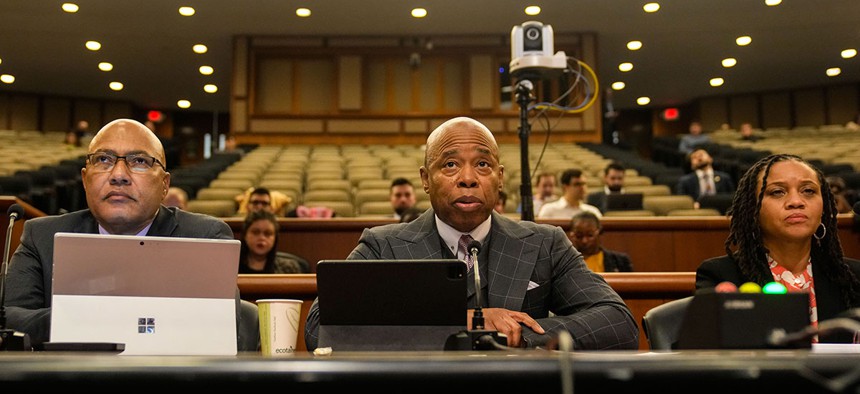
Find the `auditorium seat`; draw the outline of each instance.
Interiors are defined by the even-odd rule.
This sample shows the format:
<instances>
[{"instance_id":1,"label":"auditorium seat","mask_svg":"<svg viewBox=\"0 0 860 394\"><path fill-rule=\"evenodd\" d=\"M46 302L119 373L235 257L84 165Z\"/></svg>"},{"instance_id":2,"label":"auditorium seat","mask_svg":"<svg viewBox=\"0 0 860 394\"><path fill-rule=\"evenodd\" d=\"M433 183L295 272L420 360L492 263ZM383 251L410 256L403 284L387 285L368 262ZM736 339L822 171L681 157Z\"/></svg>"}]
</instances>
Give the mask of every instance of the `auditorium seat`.
<instances>
[{"instance_id":1,"label":"auditorium seat","mask_svg":"<svg viewBox=\"0 0 860 394\"><path fill-rule=\"evenodd\" d=\"M308 201L331 201L350 202L351 204L352 198L351 193L343 190L311 190L304 193L304 200L307 204Z\"/></svg>"},{"instance_id":2,"label":"auditorium seat","mask_svg":"<svg viewBox=\"0 0 860 394\"><path fill-rule=\"evenodd\" d=\"M216 217L229 217L236 216L237 212L236 201L216 200L190 200L187 205L187 211L205 214Z\"/></svg>"},{"instance_id":3,"label":"auditorium seat","mask_svg":"<svg viewBox=\"0 0 860 394\"><path fill-rule=\"evenodd\" d=\"M364 203L374 201L384 202L389 203L389 211L390 209L390 191L388 187L384 189L360 189L354 193L354 202L356 206L361 207Z\"/></svg>"},{"instance_id":4,"label":"auditorium seat","mask_svg":"<svg viewBox=\"0 0 860 394\"><path fill-rule=\"evenodd\" d=\"M214 200L218 200L235 201L236 197L242 193L238 193L233 189L211 188L208 187L198 190L196 197L197 200L206 200L210 201Z\"/></svg>"},{"instance_id":5,"label":"auditorium seat","mask_svg":"<svg viewBox=\"0 0 860 394\"><path fill-rule=\"evenodd\" d=\"M355 217L355 211L354 207L352 203L348 201L326 201L320 200L310 201L306 200L304 204L305 206L312 207L323 206L331 209L335 212L337 217Z\"/></svg>"},{"instance_id":6,"label":"auditorium seat","mask_svg":"<svg viewBox=\"0 0 860 394\"><path fill-rule=\"evenodd\" d=\"M603 216L610 217L649 217L656 216L655 212L648 210L644 209L642 210L619 210L613 211L611 210L603 213Z\"/></svg>"},{"instance_id":7,"label":"auditorium seat","mask_svg":"<svg viewBox=\"0 0 860 394\"><path fill-rule=\"evenodd\" d=\"M670 210L665 216L723 216L718 210L711 208L700 208L698 209L678 209Z\"/></svg>"},{"instance_id":8,"label":"auditorium seat","mask_svg":"<svg viewBox=\"0 0 860 394\"><path fill-rule=\"evenodd\" d=\"M359 206L358 216L389 216L393 214L393 210L390 201L366 201Z\"/></svg>"},{"instance_id":9,"label":"auditorium seat","mask_svg":"<svg viewBox=\"0 0 860 394\"><path fill-rule=\"evenodd\" d=\"M670 211L678 209L694 209L694 200L689 195L670 195L668 196L643 196L643 208L652 211L658 216L666 216Z\"/></svg>"},{"instance_id":10,"label":"auditorium seat","mask_svg":"<svg viewBox=\"0 0 860 394\"><path fill-rule=\"evenodd\" d=\"M644 315L642 319L642 323L643 331L647 339L649 346L652 351L670 351L676 348L676 343L686 310L693 296L670 301L648 310Z\"/></svg>"},{"instance_id":11,"label":"auditorium seat","mask_svg":"<svg viewBox=\"0 0 860 394\"><path fill-rule=\"evenodd\" d=\"M645 185L625 186L625 193L640 193L644 196L671 195L672 191L670 187L666 185L657 184Z\"/></svg>"}]
</instances>

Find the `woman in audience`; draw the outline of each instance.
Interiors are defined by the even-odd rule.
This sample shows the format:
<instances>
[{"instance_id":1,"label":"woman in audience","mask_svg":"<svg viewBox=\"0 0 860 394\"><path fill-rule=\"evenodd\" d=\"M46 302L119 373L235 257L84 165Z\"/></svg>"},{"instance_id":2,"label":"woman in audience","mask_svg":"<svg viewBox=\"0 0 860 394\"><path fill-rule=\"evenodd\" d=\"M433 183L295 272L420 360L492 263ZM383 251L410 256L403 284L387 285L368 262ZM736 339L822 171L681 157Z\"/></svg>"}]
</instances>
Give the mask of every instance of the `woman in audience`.
<instances>
[{"instance_id":1,"label":"woman in audience","mask_svg":"<svg viewBox=\"0 0 860 394\"><path fill-rule=\"evenodd\" d=\"M265 210L252 211L246 216L241 237L239 274L255 274L275 273L279 274L290 273L308 273L310 270L307 262L297 256L277 251L279 226L276 215Z\"/></svg>"},{"instance_id":2,"label":"woman in audience","mask_svg":"<svg viewBox=\"0 0 860 394\"><path fill-rule=\"evenodd\" d=\"M706 260L697 268L696 289L712 288L725 280L738 286L747 282L754 282L760 285L775 281L784 284L788 290L810 293L810 318L813 325L838 316L851 308L860 308L860 261L844 257L837 231L837 212L833 194L822 172L798 156L779 154L761 159L748 170L740 181L728 213L731 218L730 232L725 245L727 255ZM819 333L819 342L850 342L853 338L849 332Z\"/></svg>"}]
</instances>

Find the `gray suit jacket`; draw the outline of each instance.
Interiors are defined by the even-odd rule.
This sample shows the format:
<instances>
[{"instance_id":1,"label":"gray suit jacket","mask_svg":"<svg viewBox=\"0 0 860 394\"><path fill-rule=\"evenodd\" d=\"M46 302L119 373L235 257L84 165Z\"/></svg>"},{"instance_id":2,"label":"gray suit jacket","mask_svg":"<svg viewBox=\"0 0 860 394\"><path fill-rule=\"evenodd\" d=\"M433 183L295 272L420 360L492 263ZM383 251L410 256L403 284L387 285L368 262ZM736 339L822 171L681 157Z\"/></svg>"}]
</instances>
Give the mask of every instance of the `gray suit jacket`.
<instances>
[{"instance_id":1,"label":"gray suit jacket","mask_svg":"<svg viewBox=\"0 0 860 394\"><path fill-rule=\"evenodd\" d=\"M20 244L11 258L8 274L6 299L7 309L7 326L30 335L31 343L36 344L49 340L50 326L50 313L52 290L53 244L54 234L58 232L89 233L98 234L98 224L88 209L62 215L34 218L25 222ZM162 206L147 234L151 236L160 236L225 239L235 239L232 230L225 222L213 217ZM104 256L104 258L116 259L122 256Z\"/></svg>"},{"instance_id":2,"label":"gray suit jacket","mask_svg":"<svg viewBox=\"0 0 860 394\"><path fill-rule=\"evenodd\" d=\"M638 328L626 304L601 276L590 271L561 228L527 221L517 222L493 212L491 232L484 245L489 248L483 284L486 288L485 307L524 311L537 320L547 333L542 335L524 327L523 337L528 347L546 346L562 330L568 330L575 340L574 348L578 350L611 349L638 349ZM444 246L435 225L435 212L429 209L417 219L409 223L389 224L366 229L348 259L427 259L450 258L450 251ZM320 310L315 300L310 310L306 324L305 339L309 351L317 348ZM474 304L474 289L470 289L468 296L470 304Z\"/></svg>"}]
</instances>

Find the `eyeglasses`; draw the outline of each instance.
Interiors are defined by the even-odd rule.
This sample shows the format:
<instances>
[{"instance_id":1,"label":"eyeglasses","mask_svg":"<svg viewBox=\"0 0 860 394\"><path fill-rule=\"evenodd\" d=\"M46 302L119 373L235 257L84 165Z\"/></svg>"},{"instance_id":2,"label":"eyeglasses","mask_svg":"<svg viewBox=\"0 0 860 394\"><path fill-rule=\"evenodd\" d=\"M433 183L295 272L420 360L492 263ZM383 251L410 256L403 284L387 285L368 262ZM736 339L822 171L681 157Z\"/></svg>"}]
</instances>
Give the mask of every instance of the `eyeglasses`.
<instances>
[{"instance_id":1,"label":"eyeglasses","mask_svg":"<svg viewBox=\"0 0 860 394\"><path fill-rule=\"evenodd\" d=\"M104 152L90 153L86 157L88 162L96 171L111 171L120 159L125 161L130 170L140 173L149 171L156 163L166 171L166 167L157 158L142 154L133 154L122 156Z\"/></svg>"}]
</instances>

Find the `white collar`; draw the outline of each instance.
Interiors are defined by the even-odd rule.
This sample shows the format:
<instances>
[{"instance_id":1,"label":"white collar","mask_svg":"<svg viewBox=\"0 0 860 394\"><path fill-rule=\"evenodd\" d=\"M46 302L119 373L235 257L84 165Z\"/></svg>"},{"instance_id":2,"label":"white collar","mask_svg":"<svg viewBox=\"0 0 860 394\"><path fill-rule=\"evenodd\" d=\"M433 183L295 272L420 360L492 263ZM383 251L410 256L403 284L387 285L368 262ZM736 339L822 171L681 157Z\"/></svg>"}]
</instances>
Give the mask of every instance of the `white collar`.
<instances>
[{"instance_id":1,"label":"white collar","mask_svg":"<svg viewBox=\"0 0 860 394\"><path fill-rule=\"evenodd\" d=\"M459 239L464 233L460 232L441 220L436 214L435 216L436 225L439 233L446 245L447 245L454 255L457 255ZM483 244L490 232L492 220L492 214L487 219L469 232L467 233L475 240Z\"/></svg>"}]
</instances>

